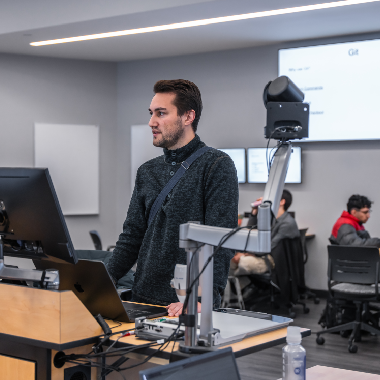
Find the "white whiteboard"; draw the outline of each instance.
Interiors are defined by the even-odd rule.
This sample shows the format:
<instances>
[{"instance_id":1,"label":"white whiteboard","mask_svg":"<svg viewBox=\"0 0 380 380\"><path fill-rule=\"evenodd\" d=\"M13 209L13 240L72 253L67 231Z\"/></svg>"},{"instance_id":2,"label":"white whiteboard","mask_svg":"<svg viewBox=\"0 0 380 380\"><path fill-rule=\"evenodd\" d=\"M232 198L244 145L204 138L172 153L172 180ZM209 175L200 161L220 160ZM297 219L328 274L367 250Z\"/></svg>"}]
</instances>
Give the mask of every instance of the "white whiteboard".
<instances>
[{"instance_id":1,"label":"white whiteboard","mask_svg":"<svg viewBox=\"0 0 380 380\"><path fill-rule=\"evenodd\" d=\"M34 161L35 167L48 167L59 201L62 211L64 215L86 215L99 214L99 130L98 126L90 125L79 125L49 124L35 123L35 142Z\"/></svg>"},{"instance_id":2,"label":"white whiteboard","mask_svg":"<svg viewBox=\"0 0 380 380\"><path fill-rule=\"evenodd\" d=\"M149 160L163 154L163 148L158 148L153 145L153 136L151 128L147 125L132 125L131 128L131 192L133 192L135 181L136 176L138 168L144 163Z\"/></svg>"}]
</instances>

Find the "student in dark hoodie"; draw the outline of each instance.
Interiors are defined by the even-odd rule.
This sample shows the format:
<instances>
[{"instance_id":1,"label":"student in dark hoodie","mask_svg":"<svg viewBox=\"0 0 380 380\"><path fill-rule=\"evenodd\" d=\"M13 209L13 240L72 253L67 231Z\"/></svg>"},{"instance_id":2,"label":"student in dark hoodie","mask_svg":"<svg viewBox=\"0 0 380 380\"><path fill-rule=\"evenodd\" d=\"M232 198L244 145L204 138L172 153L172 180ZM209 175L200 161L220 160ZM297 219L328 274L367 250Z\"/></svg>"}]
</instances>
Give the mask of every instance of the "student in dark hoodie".
<instances>
[{"instance_id":1,"label":"student in dark hoodie","mask_svg":"<svg viewBox=\"0 0 380 380\"><path fill-rule=\"evenodd\" d=\"M329 239L331 243L336 245L371 246L380 247L380 238L371 238L369 233L365 229L363 225L367 222L370 217L372 201L370 201L367 197L356 194L350 197L347 204L347 211L344 211L333 227L331 235Z\"/></svg>"}]
</instances>

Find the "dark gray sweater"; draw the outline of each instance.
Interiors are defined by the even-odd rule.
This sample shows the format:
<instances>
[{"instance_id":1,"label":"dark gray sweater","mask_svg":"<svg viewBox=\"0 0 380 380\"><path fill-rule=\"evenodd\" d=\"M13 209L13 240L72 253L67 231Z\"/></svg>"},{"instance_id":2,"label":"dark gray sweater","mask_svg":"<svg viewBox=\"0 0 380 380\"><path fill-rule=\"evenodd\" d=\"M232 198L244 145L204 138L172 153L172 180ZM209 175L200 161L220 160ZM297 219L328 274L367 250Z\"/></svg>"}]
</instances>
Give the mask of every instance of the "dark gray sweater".
<instances>
[{"instance_id":1,"label":"dark gray sweater","mask_svg":"<svg viewBox=\"0 0 380 380\"><path fill-rule=\"evenodd\" d=\"M205 145L197 135L188 145L176 150L164 150L164 155L146 162L138 169L135 186L124 225L112 257L109 262L108 269L112 277L117 280L125 274L138 260L133 289L133 301L153 304L166 305L178 301L175 291L170 285L170 281L173 277L176 264L186 264L186 251L179 248L179 225L191 221L198 221L206 225L233 228L237 226L238 210L238 184L236 170L232 159L223 152L213 149L205 153L194 162L168 196L149 227L148 222L150 210L156 198L169 180L179 168L181 163L193 153ZM214 260L214 306L219 306L220 294L226 286L230 262L234 252L223 248L217 254Z\"/></svg>"},{"instance_id":2,"label":"dark gray sweater","mask_svg":"<svg viewBox=\"0 0 380 380\"><path fill-rule=\"evenodd\" d=\"M278 244L281 240L286 239L291 239L295 238L300 237L300 233L296 222L294 218L286 211L285 211L275 222L271 230L271 249L273 250ZM247 225L252 226L257 226L257 215L251 215Z\"/></svg>"}]
</instances>

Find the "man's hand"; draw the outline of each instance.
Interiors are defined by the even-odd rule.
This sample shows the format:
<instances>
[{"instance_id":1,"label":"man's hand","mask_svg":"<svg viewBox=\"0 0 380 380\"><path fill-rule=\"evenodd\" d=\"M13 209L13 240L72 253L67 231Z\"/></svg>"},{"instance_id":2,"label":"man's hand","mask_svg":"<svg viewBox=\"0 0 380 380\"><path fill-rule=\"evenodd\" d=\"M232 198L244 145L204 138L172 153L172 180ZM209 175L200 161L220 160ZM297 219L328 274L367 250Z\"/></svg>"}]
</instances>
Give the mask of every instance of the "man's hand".
<instances>
[{"instance_id":1,"label":"man's hand","mask_svg":"<svg viewBox=\"0 0 380 380\"><path fill-rule=\"evenodd\" d=\"M245 253L237 252L231 260L233 263L238 264L241 257L242 256L244 256L244 254Z\"/></svg>"},{"instance_id":2,"label":"man's hand","mask_svg":"<svg viewBox=\"0 0 380 380\"><path fill-rule=\"evenodd\" d=\"M168 312L168 316L173 317L178 317L181 313L182 315L183 303L179 302L175 303L172 303L166 307ZM198 313L202 312L201 311L201 303L198 302Z\"/></svg>"},{"instance_id":3,"label":"man's hand","mask_svg":"<svg viewBox=\"0 0 380 380\"><path fill-rule=\"evenodd\" d=\"M258 211L258 206L254 207L252 207L252 215L257 215ZM263 199L263 197L259 197L261 198L256 199L256 202L262 201Z\"/></svg>"}]
</instances>

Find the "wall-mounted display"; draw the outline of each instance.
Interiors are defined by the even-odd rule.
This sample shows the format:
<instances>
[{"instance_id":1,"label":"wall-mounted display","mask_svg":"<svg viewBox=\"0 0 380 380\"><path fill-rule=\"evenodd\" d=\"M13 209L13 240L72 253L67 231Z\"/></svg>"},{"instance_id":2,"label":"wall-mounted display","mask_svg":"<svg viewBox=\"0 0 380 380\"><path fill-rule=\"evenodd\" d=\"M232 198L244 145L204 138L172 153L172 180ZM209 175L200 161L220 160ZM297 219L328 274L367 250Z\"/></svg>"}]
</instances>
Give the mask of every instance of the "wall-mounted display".
<instances>
[{"instance_id":1,"label":"wall-mounted display","mask_svg":"<svg viewBox=\"0 0 380 380\"><path fill-rule=\"evenodd\" d=\"M266 183L268 180L268 168L267 164L271 157L269 157L269 151L265 148L249 148L247 153L248 169L248 183ZM293 146L287 173L285 180L285 183L301 183L301 147L294 147ZM268 159L266 158L268 153Z\"/></svg>"},{"instance_id":2,"label":"wall-mounted display","mask_svg":"<svg viewBox=\"0 0 380 380\"><path fill-rule=\"evenodd\" d=\"M224 148L222 149L218 149L229 155L232 159L234 161L237 172L238 178L238 182L241 183L245 183L246 181L246 153L244 148Z\"/></svg>"},{"instance_id":3,"label":"wall-mounted display","mask_svg":"<svg viewBox=\"0 0 380 380\"><path fill-rule=\"evenodd\" d=\"M380 129L378 123L380 116L380 109L378 105L380 82L379 70L380 64L380 39L372 40L285 49L279 50L279 75L286 75L305 93L305 102L310 103L309 137L304 141L364 140L380 139Z\"/></svg>"}]
</instances>

